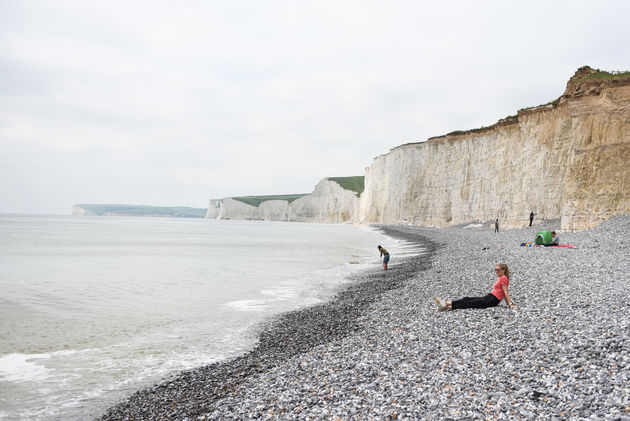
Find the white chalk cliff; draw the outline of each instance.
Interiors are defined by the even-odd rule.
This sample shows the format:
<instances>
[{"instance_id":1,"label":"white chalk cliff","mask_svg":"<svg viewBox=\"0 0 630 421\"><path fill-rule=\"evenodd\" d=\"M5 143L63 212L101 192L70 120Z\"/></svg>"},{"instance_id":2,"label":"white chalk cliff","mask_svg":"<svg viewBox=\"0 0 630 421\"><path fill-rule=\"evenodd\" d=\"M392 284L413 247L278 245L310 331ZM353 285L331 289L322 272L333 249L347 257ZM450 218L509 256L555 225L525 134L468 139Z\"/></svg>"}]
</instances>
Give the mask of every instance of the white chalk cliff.
<instances>
[{"instance_id":1,"label":"white chalk cliff","mask_svg":"<svg viewBox=\"0 0 630 421\"><path fill-rule=\"evenodd\" d=\"M615 214L630 213L630 78L583 80L593 69L583 68L568 82L566 92L557 103L519 111L518 117L502 121L491 127L434 138L422 143L402 145L377 158L366 171L364 191L361 198L361 221L367 223L376 223L445 226L477 221L492 221L498 217L503 226L523 226L529 223L529 212L535 212L538 218L561 218L561 228L570 230L590 228Z\"/></svg>"},{"instance_id":2,"label":"white chalk cliff","mask_svg":"<svg viewBox=\"0 0 630 421\"><path fill-rule=\"evenodd\" d=\"M359 196L356 192L343 188L340 184L326 177L318 183L312 193L290 202L286 200L266 200L258 206L254 206L233 198L216 199L210 200L208 208L207 218L216 219L259 220L305 222L336 223L350 222L348 223L359 223Z\"/></svg>"},{"instance_id":3,"label":"white chalk cliff","mask_svg":"<svg viewBox=\"0 0 630 421\"><path fill-rule=\"evenodd\" d=\"M446 226L476 221L488 222L498 218L503 227L519 227L528 224L530 212L535 212L537 219L561 219L562 229L571 230L590 228L615 215L630 212L630 76L591 78L597 72L584 66L568 82L564 95L551 104L520 110L517 116L503 120L490 127L454 133L418 143L402 145L375 159L365 172L365 189L360 196L329 179L322 180L312 193L294 201L268 201L256 207L229 198L210 202L207 218L324 222L329 223L347 222Z\"/></svg>"},{"instance_id":4,"label":"white chalk cliff","mask_svg":"<svg viewBox=\"0 0 630 421\"><path fill-rule=\"evenodd\" d=\"M347 222L358 223L359 219L360 199L358 193L344 188L335 181L328 179L323 179L316 186L313 192L291 203L291 220L295 221L310 222L337 223L343 223Z\"/></svg>"}]
</instances>

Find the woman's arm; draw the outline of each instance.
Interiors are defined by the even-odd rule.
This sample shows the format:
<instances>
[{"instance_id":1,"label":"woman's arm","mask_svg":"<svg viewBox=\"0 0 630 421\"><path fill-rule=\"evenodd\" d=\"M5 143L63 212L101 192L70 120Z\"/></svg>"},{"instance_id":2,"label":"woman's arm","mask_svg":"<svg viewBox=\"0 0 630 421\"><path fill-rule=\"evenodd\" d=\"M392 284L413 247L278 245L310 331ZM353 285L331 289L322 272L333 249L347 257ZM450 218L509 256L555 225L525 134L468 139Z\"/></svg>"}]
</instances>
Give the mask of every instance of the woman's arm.
<instances>
[{"instance_id":1,"label":"woman's arm","mask_svg":"<svg viewBox=\"0 0 630 421\"><path fill-rule=\"evenodd\" d=\"M502 285L502 287L505 297L507 303L510 308L512 308L516 307L513 303L508 291L508 286L506 285Z\"/></svg>"}]
</instances>

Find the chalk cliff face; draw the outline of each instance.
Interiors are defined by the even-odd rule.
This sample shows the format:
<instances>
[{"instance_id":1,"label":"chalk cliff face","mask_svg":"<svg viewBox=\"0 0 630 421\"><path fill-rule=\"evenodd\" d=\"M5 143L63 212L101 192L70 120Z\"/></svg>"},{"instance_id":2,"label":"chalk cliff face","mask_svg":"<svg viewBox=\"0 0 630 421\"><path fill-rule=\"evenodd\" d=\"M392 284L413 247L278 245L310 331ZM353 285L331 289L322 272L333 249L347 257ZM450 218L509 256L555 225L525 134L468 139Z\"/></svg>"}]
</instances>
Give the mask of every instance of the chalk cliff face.
<instances>
[{"instance_id":1,"label":"chalk cliff face","mask_svg":"<svg viewBox=\"0 0 630 421\"><path fill-rule=\"evenodd\" d=\"M423 143L402 145L379 157L366 169L365 186L360 205L360 220L366 223L376 223L444 226L476 221L492 221L498 217L503 226L522 226L529 223L529 212L535 212L538 218L561 218L562 229L587 229L614 215L630 211L630 78L580 81L582 68L568 83L565 93L557 103L519 111L518 118L501 121L492 127L430 139Z\"/></svg>"},{"instance_id":2,"label":"chalk cliff face","mask_svg":"<svg viewBox=\"0 0 630 421\"><path fill-rule=\"evenodd\" d=\"M259 208L231 198L225 198L218 201L220 204L219 210L217 215L214 219L225 219L248 220L261 220ZM209 211L207 215L210 215Z\"/></svg>"},{"instance_id":3,"label":"chalk cliff face","mask_svg":"<svg viewBox=\"0 0 630 421\"><path fill-rule=\"evenodd\" d=\"M206 216L206 218L213 219L218 219L221 208L221 200L215 200L211 199L209 201Z\"/></svg>"},{"instance_id":4,"label":"chalk cliff face","mask_svg":"<svg viewBox=\"0 0 630 421\"><path fill-rule=\"evenodd\" d=\"M306 222L336 223L351 222L359 222L359 197L356 192L345 189L333 180L323 179L317 185L312 193L290 202L286 200L269 200L262 203L258 207L230 198L209 201L207 218L216 219L258 220Z\"/></svg>"},{"instance_id":5,"label":"chalk cliff face","mask_svg":"<svg viewBox=\"0 0 630 421\"><path fill-rule=\"evenodd\" d=\"M578 96L568 102L571 118L571 126L570 139L573 146L573 153L567 169L567 176L565 180L564 201L562 209L562 228L567 229L579 229L591 227L617 214L630 213L630 82L624 86L614 85L600 87L591 83L582 88L587 89L573 94Z\"/></svg>"},{"instance_id":6,"label":"chalk cliff face","mask_svg":"<svg viewBox=\"0 0 630 421\"><path fill-rule=\"evenodd\" d=\"M289 217L291 204L286 200L269 200L269 201L262 202L258 208L259 210L259 219L263 220L278 221L288 221L292 220Z\"/></svg>"},{"instance_id":7,"label":"chalk cliff face","mask_svg":"<svg viewBox=\"0 0 630 421\"><path fill-rule=\"evenodd\" d=\"M72 215L81 215L79 216L93 215L93 214L85 209L81 206L79 205L73 205L72 210Z\"/></svg>"},{"instance_id":8,"label":"chalk cliff face","mask_svg":"<svg viewBox=\"0 0 630 421\"><path fill-rule=\"evenodd\" d=\"M355 223L359 221L359 208L360 200L358 194L353 191L345 189L334 181L327 179L323 179L316 186L312 193L294 201L290 205L292 221L334 223L354 222Z\"/></svg>"}]
</instances>

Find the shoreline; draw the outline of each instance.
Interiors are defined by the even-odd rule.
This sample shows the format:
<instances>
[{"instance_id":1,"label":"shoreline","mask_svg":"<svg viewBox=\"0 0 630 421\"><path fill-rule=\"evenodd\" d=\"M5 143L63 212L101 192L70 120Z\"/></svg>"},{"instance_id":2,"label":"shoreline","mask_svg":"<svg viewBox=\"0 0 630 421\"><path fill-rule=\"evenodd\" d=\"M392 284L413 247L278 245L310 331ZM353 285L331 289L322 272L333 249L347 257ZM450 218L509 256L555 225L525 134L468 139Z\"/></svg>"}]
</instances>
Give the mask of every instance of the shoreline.
<instances>
[{"instance_id":1,"label":"shoreline","mask_svg":"<svg viewBox=\"0 0 630 421\"><path fill-rule=\"evenodd\" d=\"M142 419L173 419L192 418L212 410L215 403L250 377L268 371L284 361L315 347L343 337L361 328L359 319L366 308L384 292L397 289L401 284L415 276L417 272L426 269L427 264L413 256L397 259L404 261L386 271L366 269L350 277L351 281L328 301L317 305L281 314L263 323L257 342L253 349L241 356L176 374L171 378L137 392L110 408L96 420ZM377 226L386 235L415 244L426 250L420 257L432 256L439 245L416 234L403 232L393 227Z\"/></svg>"},{"instance_id":2,"label":"shoreline","mask_svg":"<svg viewBox=\"0 0 630 421\"><path fill-rule=\"evenodd\" d=\"M356 276L364 281L353 283L330 303L283 315L262 332L260 346L241 358L192 371L133 395L129 401L112 408L103 419L184 419L195 420L256 418L313 419L459 419L463 418L524 419L546 418L577 419L592 417L617 419L630 416L630 260L626 255L630 246L630 216L617 217L589 231L560 233L561 243L577 244L576 248L519 247L522 242L532 241L536 231L558 229L557 221L546 221L544 226L494 232L486 226L479 229L469 228L379 227L388 235L395 234L411 241L425 243L427 254L408 258L396 271L365 272ZM509 291L518 308L510 311L503 303L491 309L438 312L432 299L436 296L445 299L487 294L494 283L494 264L505 261L513 272Z\"/></svg>"}]
</instances>

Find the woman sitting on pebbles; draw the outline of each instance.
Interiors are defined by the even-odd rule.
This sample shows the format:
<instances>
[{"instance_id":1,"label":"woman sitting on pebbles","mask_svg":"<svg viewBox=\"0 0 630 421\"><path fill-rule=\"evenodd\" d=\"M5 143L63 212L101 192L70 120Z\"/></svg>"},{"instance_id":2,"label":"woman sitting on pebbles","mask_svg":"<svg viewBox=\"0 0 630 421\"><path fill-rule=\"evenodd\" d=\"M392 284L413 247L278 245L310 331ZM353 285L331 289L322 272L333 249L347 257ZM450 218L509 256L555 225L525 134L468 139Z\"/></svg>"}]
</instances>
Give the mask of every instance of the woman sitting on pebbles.
<instances>
[{"instance_id":1,"label":"woman sitting on pebbles","mask_svg":"<svg viewBox=\"0 0 630 421\"><path fill-rule=\"evenodd\" d=\"M500 263L495 266L495 271L498 277L494 285L491 293L481 297L465 297L459 300L449 301L445 302L436 297L435 301L440 311L470 308L485 308L497 306L504 298L511 309L515 307L508 292L510 274L507 264Z\"/></svg>"}]
</instances>

